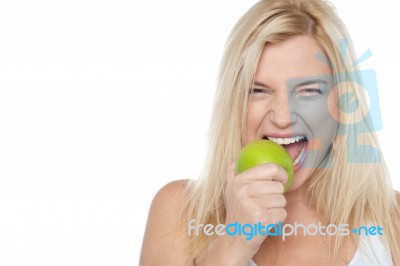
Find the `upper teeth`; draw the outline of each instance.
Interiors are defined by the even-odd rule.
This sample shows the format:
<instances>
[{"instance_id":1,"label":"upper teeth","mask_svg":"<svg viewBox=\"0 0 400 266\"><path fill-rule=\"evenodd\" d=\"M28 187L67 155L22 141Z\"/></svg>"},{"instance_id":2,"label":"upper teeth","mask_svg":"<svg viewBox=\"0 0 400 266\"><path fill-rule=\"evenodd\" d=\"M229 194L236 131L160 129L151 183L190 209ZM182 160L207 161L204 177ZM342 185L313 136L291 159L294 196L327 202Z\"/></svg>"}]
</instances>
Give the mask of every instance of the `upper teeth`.
<instances>
[{"instance_id":1,"label":"upper teeth","mask_svg":"<svg viewBox=\"0 0 400 266\"><path fill-rule=\"evenodd\" d=\"M287 138L279 138L267 137L268 139L281 145L284 144L289 144L297 142L301 140L305 139L305 136L295 136L297 137Z\"/></svg>"}]
</instances>

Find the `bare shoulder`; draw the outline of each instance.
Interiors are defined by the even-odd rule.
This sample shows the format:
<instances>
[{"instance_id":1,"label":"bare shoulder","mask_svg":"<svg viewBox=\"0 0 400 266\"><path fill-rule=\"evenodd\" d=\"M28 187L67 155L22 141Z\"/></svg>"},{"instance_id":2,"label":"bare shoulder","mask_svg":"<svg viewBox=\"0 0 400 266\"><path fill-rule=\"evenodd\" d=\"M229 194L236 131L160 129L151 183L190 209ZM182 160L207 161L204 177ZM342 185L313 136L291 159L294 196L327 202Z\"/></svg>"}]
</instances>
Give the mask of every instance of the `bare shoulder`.
<instances>
[{"instance_id":1,"label":"bare shoulder","mask_svg":"<svg viewBox=\"0 0 400 266\"><path fill-rule=\"evenodd\" d=\"M181 262L183 262L184 256L185 231L178 227L181 223L180 214L182 206L186 197L186 188L190 180L178 180L169 183L162 187L156 194L151 204L142 246L140 261L140 265L177 265Z\"/></svg>"},{"instance_id":2,"label":"bare shoulder","mask_svg":"<svg viewBox=\"0 0 400 266\"><path fill-rule=\"evenodd\" d=\"M170 212L176 212L180 208L185 196L186 192L185 188L188 184L190 180L186 179L184 180L179 180L173 181L165 185L157 192L152 201L150 209L149 218L153 214L161 215L159 214L170 216Z\"/></svg>"}]
</instances>

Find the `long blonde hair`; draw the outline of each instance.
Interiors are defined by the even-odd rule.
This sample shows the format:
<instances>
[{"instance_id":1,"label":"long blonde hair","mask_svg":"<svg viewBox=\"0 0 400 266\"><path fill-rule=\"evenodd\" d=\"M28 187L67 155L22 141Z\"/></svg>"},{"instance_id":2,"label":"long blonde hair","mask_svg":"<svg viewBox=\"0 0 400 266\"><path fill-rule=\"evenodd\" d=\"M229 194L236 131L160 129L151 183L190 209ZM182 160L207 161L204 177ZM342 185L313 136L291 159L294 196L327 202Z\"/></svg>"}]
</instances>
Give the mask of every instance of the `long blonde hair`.
<instances>
[{"instance_id":1,"label":"long blonde hair","mask_svg":"<svg viewBox=\"0 0 400 266\"><path fill-rule=\"evenodd\" d=\"M245 131L248 97L248 90L254 81L254 76L261 53L266 44L283 42L290 37L307 34L312 36L324 50L327 61L331 66L334 73L344 73L345 77L357 69L352 65L355 60L350 38L345 26L335 13L333 6L323 0L264 0L257 3L241 17L231 32L226 44L224 55L221 62L212 118L209 133L209 149L201 177L188 185L188 199L183 209L185 217L181 220L187 225L188 220L195 219L196 223L224 224L226 215L225 202L226 173L228 165L235 161L242 146ZM400 264L400 244L396 238L400 233L396 223L400 213L390 181L388 172L381 153L378 162L348 163L350 157L363 158L365 150L349 148L347 137L357 136L352 145L367 145L379 147L372 123L368 116L368 107L364 93L350 82L343 82L338 91L350 91L358 98L360 112L349 114L341 112L339 118L340 124L339 129L343 134L335 138L332 145L332 166L321 168L315 171L309 180L308 193L309 202L329 223L336 224L348 223L350 229L368 223L382 226L394 259ZM186 263L189 264L202 258L212 246L215 237L201 235L189 238ZM337 236L332 247L332 258L336 257L344 240L341 236ZM344 59L339 46L338 40L347 40L348 50ZM359 120L360 115L364 117L361 121L363 128L368 129L361 133L351 125Z\"/></svg>"}]
</instances>

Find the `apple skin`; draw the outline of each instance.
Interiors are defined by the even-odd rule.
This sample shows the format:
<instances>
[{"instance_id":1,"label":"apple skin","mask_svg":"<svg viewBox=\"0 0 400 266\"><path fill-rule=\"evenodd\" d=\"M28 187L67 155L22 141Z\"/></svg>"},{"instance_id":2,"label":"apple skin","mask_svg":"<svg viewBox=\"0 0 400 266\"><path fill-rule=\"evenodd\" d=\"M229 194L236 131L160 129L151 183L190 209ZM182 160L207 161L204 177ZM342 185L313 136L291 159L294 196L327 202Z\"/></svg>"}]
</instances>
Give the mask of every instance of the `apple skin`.
<instances>
[{"instance_id":1,"label":"apple skin","mask_svg":"<svg viewBox=\"0 0 400 266\"><path fill-rule=\"evenodd\" d=\"M248 144L244 147L242 149L239 154L239 157L236 163L236 173L238 174L248 169L263 163L274 163L280 166L285 169L288 174L288 180L285 186L285 192L289 189L292 183L294 172L294 167L293 162L289 155L284 148L280 145L272 141L266 140L258 140Z\"/></svg>"}]
</instances>

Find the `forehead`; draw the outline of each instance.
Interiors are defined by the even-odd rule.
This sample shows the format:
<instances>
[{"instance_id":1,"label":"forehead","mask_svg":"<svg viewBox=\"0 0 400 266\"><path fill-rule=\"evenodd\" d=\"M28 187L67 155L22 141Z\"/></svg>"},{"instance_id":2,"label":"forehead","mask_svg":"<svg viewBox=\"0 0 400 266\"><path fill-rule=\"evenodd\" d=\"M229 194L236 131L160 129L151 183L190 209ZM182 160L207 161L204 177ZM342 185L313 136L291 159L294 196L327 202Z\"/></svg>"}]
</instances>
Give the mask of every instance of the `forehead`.
<instances>
[{"instance_id":1,"label":"forehead","mask_svg":"<svg viewBox=\"0 0 400 266\"><path fill-rule=\"evenodd\" d=\"M295 78L304 78L332 73L331 72L330 66L316 58L318 54L324 54L323 50L311 36L304 35L293 37L283 42L276 44L267 44L264 48L259 61L255 77L256 81L258 81L273 85L273 83L280 83Z\"/></svg>"}]
</instances>

